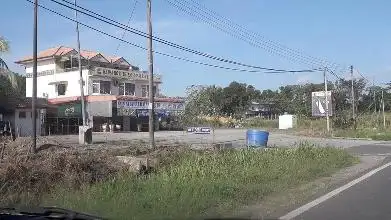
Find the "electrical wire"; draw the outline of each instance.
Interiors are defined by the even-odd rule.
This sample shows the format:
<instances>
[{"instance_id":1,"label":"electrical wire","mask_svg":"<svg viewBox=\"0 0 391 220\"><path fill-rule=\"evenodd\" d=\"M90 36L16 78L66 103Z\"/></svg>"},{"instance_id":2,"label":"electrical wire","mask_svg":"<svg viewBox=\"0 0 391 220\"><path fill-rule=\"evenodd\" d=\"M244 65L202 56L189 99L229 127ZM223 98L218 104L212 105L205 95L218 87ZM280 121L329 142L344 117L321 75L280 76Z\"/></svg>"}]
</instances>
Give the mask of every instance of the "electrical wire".
<instances>
[{"instance_id":1,"label":"electrical wire","mask_svg":"<svg viewBox=\"0 0 391 220\"><path fill-rule=\"evenodd\" d=\"M244 33L232 33L222 27L224 25L212 23L212 20L203 17L199 14L191 11L178 4L179 3L176 4L168 0L165 1L168 3L172 6L178 9L179 12L190 15L198 20L207 24L213 27L214 28L219 30L235 38L246 42L252 46L255 47L263 49L269 52L270 53L283 57L291 61L296 63L296 60L293 58L284 54L276 52L274 49L263 43L255 42L255 41L251 39L247 39L243 34ZM323 65L311 63L307 61L305 61L301 62L307 65L311 66L312 68L321 66Z\"/></svg>"},{"instance_id":2,"label":"electrical wire","mask_svg":"<svg viewBox=\"0 0 391 220\"><path fill-rule=\"evenodd\" d=\"M322 67L327 65L324 64L328 63L327 66L333 66L337 69L337 65L334 63L327 62L323 60L309 56L297 51L267 39L263 36L259 34L255 33L223 16L220 15L216 12L209 9L205 6L193 0L193 5L191 2L184 0L172 0L177 3L173 3L172 1L166 0L166 2L180 10L184 11L188 14L193 16L218 29L227 33L227 30L222 30L221 26L231 30L228 34L232 36L232 34L241 35L247 39L241 39L247 42L250 40L259 44L266 44L269 49L273 50L277 50L280 52L279 55L283 55L286 59L286 55L290 55L295 57L299 62L299 60L303 61L308 64L310 61L312 65L322 66ZM210 21L215 22L211 25ZM263 41L262 43L258 41L257 40ZM287 53L284 55L280 53ZM187 10L184 8L186 6ZM270 50L267 51L271 52Z\"/></svg>"},{"instance_id":3,"label":"electrical wire","mask_svg":"<svg viewBox=\"0 0 391 220\"><path fill-rule=\"evenodd\" d=\"M127 26L129 26L130 22L131 21L135 11L136 5L137 7L138 0L134 0L133 6L131 10L131 12L129 18L127 22ZM121 42L119 42L115 52L114 54L117 55L118 52L121 44ZM121 39L124 39L126 32L126 30L124 30L122 34Z\"/></svg>"},{"instance_id":4,"label":"electrical wire","mask_svg":"<svg viewBox=\"0 0 391 220\"><path fill-rule=\"evenodd\" d=\"M253 70L243 69L233 68L222 66L207 63L196 61L181 57L176 56L161 52L156 51L152 51L155 53L164 56L183 61L191 63L193 63L205 66L211 67L228 70L242 72L261 73L265 73L264 71L258 70ZM107 36L118 40L143 50L147 50L148 49L144 47L134 43L124 40L120 38L107 33L91 26L83 23L79 21L80 25L90 29ZM78 22L76 20L66 16L60 13L46 7L39 4L38 5L39 7L64 18L71 21L76 22ZM35 4L34 2L30 0L25 0L28 2ZM289 70L284 70L285 72L289 72Z\"/></svg>"},{"instance_id":5,"label":"electrical wire","mask_svg":"<svg viewBox=\"0 0 391 220\"><path fill-rule=\"evenodd\" d=\"M143 37L148 38L148 36L145 32L129 27L114 20L106 17L90 10L85 8L78 5L75 9L71 2L65 0L61 0L71 5L69 6L55 0L49 0L70 9L75 10L83 14L101 21L119 28L125 30ZM257 69L273 71L286 72L290 71L285 70L269 68L251 65L246 64L231 60L211 55L206 53L191 49L185 47L171 42L157 37L152 35L153 40L166 45L185 51L191 53L211 59L231 64ZM294 72L313 72L319 69L312 69L308 70L292 71ZM82 11L76 8L84 10ZM85 11L90 13L83 12ZM102 18L95 17L97 16Z\"/></svg>"},{"instance_id":6,"label":"electrical wire","mask_svg":"<svg viewBox=\"0 0 391 220\"><path fill-rule=\"evenodd\" d=\"M248 34L254 37L258 37L264 40L264 41L273 45L280 49L291 51L291 52L309 57L311 59L316 60L320 60L324 64L325 60L320 59L307 55L300 51L289 48L288 47L276 42L266 38L266 37L250 30L234 22L228 18L223 16L212 10L208 8L207 7L196 0L189 0L194 3L192 5L188 0L183 0L183 2L185 2L189 3L194 7L226 24L230 27L235 27L239 29L239 30Z\"/></svg>"},{"instance_id":7,"label":"electrical wire","mask_svg":"<svg viewBox=\"0 0 391 220\"><path fill-rule=\"evenodd\" d=\"M362 74L361 73L357 68L355 68L353 69L357 71L356 72L367 82L365 83L370 83L370 80L367 78Z\"/></svg>"}]
</instances>

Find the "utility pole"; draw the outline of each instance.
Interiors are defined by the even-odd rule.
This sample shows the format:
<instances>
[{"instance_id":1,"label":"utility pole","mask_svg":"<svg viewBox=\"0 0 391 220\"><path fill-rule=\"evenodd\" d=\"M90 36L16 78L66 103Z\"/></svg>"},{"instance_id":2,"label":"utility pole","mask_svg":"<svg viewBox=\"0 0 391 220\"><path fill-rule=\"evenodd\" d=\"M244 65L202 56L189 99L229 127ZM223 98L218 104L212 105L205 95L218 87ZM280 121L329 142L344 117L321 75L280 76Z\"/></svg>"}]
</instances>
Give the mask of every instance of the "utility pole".
<instances>
[{"instance_id":1,"label":"utility pole","mask_svg":"<svg viewBox=\"0 0 391 220\"><path fill-rule=\"evenodd\" d=\"M155 147L154 134L154 127L155 129L154 120L154 104L153 83L153 65L152 34L152 26L151 15L152 11L151 6L151 0L147 0L147 16L148 36L148 50L149 82L149 93L148 91L149 97L149 131L150 147L153 148Z\"/></svg>"},{"instance_id":2,"label":"utility pole","mask_svg":"<svg viewBox=\"0 0 391 220\"><path fill-rule=\"evenodd\" d=\"M352 106L352 117L355 118L355 103L354 88L354 83L353 79L354 81L353 74L353 65L350 66L351 82L351 90Z\"/></svg>"},{"instance_id":3,"label":"utility pole","mask_svg":"<svg viewBox=\"0 0 391 220\"><path fill-rule=\"evenodd\" d=\"M385 130L386 127L386 122L384 108L385 108L384 97L384 90L383 88L381 93L382 97L382 108L383 122L383 126Z\"/></svg>"},{"instance_id":4,"label":"utility pole","mask_svg":"<svg viewBox=\"0 0 391 220\"><path fill-rule=\"evenodd\" d=\"M373 77L373 99L374 107L374 111L375 115L377 110L376 109L377 105L376 102L376 98L375 83L375 77Z\"/></svg>"},{"instance_id":5,"label":"utility pole","mask_svg":"<svg viewBox=\"0 0 391 220\"><path fill-rule=\"evenodd\" d=\"M87 126L86 119L85 100L84 93L84 88L83 84L84 84L82 72L81 55L79 32L79 30L78 15L77 10L75 10L76 29L77 36L78 62L79 73L80 77L79 81L80 87L81 105L82 116L83 126ZM74 1L75 9L77 6L77 0ZM71 58L72 60L72 57Z\"/></svg>"},{"instance_id":6,"label":"utility pole","mask_svg":"<svg viewBox=\"0 0 391 220\"><path fill-rule=\"evenodd\" d=\"M34 25L33 30L34 28L33 35L33 72L32 76L33 80L32 103L32 122L33 138L33 142L31 151L34 153L36 152L37 134L36 125L37 127L37 110L36 106L37 94L37 36L38 8L38 0L35 0L34 5Z\"/></svg>"},{"instance_id":7,"label":"utility pole","mask_svg":"<svg viewBox=\"0 0 391 220\"><path fill-rule=\"evenodd\" d=\"M328 92L327 87L327 81L326 72L326 68L325 66L323 74L324 78L324 82L325 94L325 100L326 104L325 108L326 112L326 116L327 132L331 131L330 130L329 115L329 108L327 92Z\"/></svg>"}]
</instances>

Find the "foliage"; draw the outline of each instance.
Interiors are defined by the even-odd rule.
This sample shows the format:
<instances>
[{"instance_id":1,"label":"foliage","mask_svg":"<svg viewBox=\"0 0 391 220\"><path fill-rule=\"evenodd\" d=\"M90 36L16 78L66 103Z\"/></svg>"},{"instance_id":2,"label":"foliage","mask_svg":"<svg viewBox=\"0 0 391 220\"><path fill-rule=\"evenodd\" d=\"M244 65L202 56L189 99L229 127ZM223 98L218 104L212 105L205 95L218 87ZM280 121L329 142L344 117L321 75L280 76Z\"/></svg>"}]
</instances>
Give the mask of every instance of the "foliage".
<instances>
[{"instance_id":1,"label":"foliage","mask_svg":"<svg viewBox=\"0 0 391 220\"><path fill-rule=\"evenodd\" d=\"M9 50L9 43L4 37L0 36L0 53L8 52Z\"/></svg>"},{"instance_id":2,"label":"foliage","mask_svg":"<svg viewBox=\"0 0 391 220\"><path fill-rule=\"evenodd\" d=\"M132 219L192 219L206 215L216 215L228 210L233 210L239 206L262 200L266 196L274 192L280 191L323 176L327 176L339 169L353 164L356 160L343 150L332 148L319 148L307 143L302 143L294 149L272 149L267 151L257 150L228 150L216 152L186 151L172 157L172 163L167 165L148 177L137 178L133 175L125 175L113 181L103 182L74 191L60 188L46 200L46 205L55 205L99 215L114 219L128 219L130 215Z\"/></svg>"},{"instance_id":3,"label":"foliage","mask_svg":"<svg viewBox=\"0 0 391 220\"><path fill-rule=\"evenodd\" d=\"M296 85L290 85L282 86L277 90L266 89L261 91L250 85L233 81L227 87L209 86L200 86L192 88L188 93L186 109L184 116L187 120L193 122L189 124L211 124L205 121L200 122L199 116L203 117L206 116L229 116L238 119L243 119L252 101L260 103L264 103L271 108L271 114L282 114L286 112L292 114L304 117L311 118L311 106L312 92L324 90L324 83L317 84L311 83ZM354 79L355 112L357 118L353 119L352 115L351 80L340 79L334 82L328 81L328 88L332 93L333 112L332 123L334 128L353 128L360 125L356 124L364 114L370 113L381 110L381 93L383 89L384 96L385 111L391 110L391 94L390 89L384 89L378 86L367 86L367 82L363 79Z\"/></svg>"},{"instance_id":4,"label":"foliage","mask_svg":"<svg viewBox=\"0 0 391 220\"><path fill-rule=\"evenodd\" d=\"M16 73L9 72L7 76L0 76L0 103L5 105L11 101L12 100L19 98L25 97L25 77Z\"/></svg>"}]
</instances>

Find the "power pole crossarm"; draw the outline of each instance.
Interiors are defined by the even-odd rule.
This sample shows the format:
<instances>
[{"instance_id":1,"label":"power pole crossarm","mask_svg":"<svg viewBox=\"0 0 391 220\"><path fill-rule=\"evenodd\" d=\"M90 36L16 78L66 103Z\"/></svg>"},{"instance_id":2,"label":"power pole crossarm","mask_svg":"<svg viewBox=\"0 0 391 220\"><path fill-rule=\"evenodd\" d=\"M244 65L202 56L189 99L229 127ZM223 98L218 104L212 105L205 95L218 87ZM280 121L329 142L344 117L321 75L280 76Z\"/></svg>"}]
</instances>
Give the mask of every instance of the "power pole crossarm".
<instances>
[{"instance_id":1,"label":"power pole crossarm","mask_svg":"<svg viewBox=\"0 0 391 220\"><path fill-rule=\"evenodd\" d=\"M153 148L155 147L154 134L154 127L155 129L154 120L154 103L153 82L153 65L152 34L152 21L151 16L152 12L151 5L151 0L147 0L147 15L148 35L148 50L149 82L149 129L150 147Z\"/></svg>"}]
</instances>

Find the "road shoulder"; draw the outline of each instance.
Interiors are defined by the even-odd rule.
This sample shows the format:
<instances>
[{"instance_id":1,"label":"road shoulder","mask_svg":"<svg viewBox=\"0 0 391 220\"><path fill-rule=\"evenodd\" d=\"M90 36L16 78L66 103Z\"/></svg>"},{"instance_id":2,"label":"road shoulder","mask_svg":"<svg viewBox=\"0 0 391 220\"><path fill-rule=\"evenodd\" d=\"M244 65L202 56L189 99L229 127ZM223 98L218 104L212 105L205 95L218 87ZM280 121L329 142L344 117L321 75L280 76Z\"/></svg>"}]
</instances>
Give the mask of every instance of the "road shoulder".
<instances>
[{"instance_id":1,"label":"road shoulder","mask_svg":"<svg viewBox=\"0 0 391 220\"><path fill-rule=\"evenodd\" d=\"M307 202L317 198L342 185L381 165L386 157L384 156L359 156L360 163L341 170L329 177L324 177L312 182L304 184L298 187L286 190L269 196L263 199L261 203L250 205L241 209L240 211L235 211L235 213L228 214L237 217L242 217L254 219L271 218L276 218L285 214L297 207L299 207Z\"/></svg>"}]
</instances>

